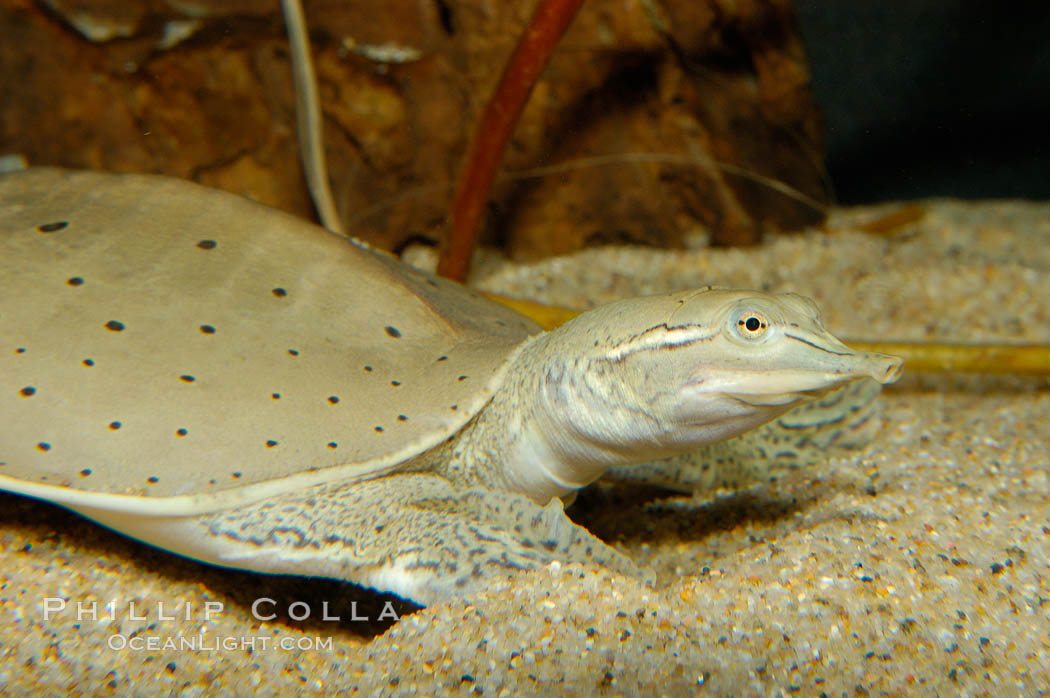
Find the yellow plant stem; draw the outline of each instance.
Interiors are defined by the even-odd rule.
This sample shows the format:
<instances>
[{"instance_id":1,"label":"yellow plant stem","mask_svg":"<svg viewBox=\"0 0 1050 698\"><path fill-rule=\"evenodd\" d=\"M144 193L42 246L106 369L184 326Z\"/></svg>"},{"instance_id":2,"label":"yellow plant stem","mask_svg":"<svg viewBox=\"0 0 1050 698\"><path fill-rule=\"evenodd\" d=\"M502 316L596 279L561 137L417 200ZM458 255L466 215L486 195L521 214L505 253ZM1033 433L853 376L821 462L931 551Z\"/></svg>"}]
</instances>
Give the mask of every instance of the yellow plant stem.
<instances>
[{"instance_id":1,"label":"yellow plant stem","mask_svg":"<svg viewBox=\"0 0 1050 698\"><path fill-rule=\"evenodd\" d=\"M547 330L554 329L582 312L561 307L551 306L536 302L504 296L499 294L483 293L488 298L514 310L529 318Z\"/></svg>"},{"instance_id":2,"label":"yellow plant stem","mask_svg":"<svg viewBox=\"0 0 1050 698\"><path fill-rule=\"evenodd\" d=\"M1006 374L1018 374L1050 376L1050 345L1030 345L900 342L872 342L846 341L853 348L890 354L903 357L906 371Z\"/></svg>"}]
</instances>

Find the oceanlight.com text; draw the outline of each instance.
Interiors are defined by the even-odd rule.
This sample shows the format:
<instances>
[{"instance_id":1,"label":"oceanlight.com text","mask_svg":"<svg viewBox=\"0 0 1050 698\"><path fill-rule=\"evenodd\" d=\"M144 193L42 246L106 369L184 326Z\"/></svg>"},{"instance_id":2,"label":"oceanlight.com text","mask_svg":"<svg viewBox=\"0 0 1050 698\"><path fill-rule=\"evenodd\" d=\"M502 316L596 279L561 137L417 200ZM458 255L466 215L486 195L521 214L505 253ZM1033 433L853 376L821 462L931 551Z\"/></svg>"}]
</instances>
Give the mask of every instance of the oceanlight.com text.
<instances>
[{"instance_id":1,"label":"oceanlight.com text","mask_svg":"<svg viewBox=\"0 0 1050 698\"><path fill-rule=\"evenodd\" d=\"M117 651L159 651L163 650L203 652L244 651L260 652L273 651L331 651L333 647L332 637L304 636L300 637L246 636L223 636L207 634L162 636L156 635L133 635L115 634L108 637L107 644L110 649Z\"/></svg>"}]
</instances>

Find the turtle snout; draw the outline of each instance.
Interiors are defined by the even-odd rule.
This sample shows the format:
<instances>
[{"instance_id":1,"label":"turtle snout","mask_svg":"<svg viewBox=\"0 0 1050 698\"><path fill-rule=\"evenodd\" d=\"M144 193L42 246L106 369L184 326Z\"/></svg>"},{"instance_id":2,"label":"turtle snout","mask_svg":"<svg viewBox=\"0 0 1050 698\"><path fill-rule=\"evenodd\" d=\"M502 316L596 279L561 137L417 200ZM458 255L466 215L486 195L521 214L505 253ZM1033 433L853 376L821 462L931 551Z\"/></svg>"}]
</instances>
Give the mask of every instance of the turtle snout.
<instances>
[{"instance_id":1,"label":"turtle snout","mask_svg":"<svg viewBox=\"0 0 1050 698\"><path fill-rule=\"evenodd\" d=\"M898 380L901 374L903 365L903 359L894 356L886 355L880 355L880 361L877 365L879 368L877 372L873 372L873 377L881 383L886 384L892 383Z\"/></svg>"}]
</instances>

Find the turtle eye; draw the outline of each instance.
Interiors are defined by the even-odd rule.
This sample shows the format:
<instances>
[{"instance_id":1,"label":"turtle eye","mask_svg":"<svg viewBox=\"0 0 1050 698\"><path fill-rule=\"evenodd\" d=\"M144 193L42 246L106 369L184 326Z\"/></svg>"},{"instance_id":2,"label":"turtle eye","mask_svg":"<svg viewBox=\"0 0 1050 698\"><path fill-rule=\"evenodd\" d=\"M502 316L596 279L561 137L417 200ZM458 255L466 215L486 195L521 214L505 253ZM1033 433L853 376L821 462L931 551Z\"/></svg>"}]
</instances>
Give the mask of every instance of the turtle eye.
<instances>
[{"instance_id":1,"label":"turtle eye","mask_svg":"<svg viewBox=\"0 0 1050 698\"><path fill-rule=\"evenodd\" d=\"M763 314L752 311L746 311L740 313L737 317L735 325L737 334L741 337L748 340L754 340L760 338L766 334L770 325Z\"/></svg>"}]
</instances>

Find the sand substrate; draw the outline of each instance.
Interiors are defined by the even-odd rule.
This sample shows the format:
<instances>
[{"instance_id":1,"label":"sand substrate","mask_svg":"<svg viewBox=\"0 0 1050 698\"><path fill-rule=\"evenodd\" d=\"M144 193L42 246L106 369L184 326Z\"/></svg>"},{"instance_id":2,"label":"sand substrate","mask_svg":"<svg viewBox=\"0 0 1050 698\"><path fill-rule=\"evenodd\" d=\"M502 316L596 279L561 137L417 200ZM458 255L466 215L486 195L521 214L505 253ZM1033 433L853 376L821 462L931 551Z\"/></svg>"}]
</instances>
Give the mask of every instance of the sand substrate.
<instances>
[{"instance_id":1,"label":"sand substrate","mask_svg":"<svg viewBox=\"0 0 1050 698\"><path fill-rule=\"evenodd\" d=\"M270 577L203 566L129 541L59 509L16 496L0 495L0 694L270 695L299 693L549 695L1036 695L1050 684L1050 382L1041 378L911 376L885 392L880 437L866 449L740 492L701 493L692 497L606 486L584 494L570 512L578 522L658 573L654 588L598 568L552 565L470 597L420 610L402 601L324 580ZM809 294L824 308L826 325L842 338L955 341L1050 342L1050 205L1011 202L971 204L943 201L923 203L924 217L872 236L856 228L895 211L897 205L839 211L824 233L772 238L761 249L671 251L598 249L524 268L489 259L475 271L477 285L578 308L614 298L712 283ZM204 649L163 647L205 633ZM96 603L96 617L76 614L76 603ZM323 602L341 621L323 621Z\"/></svg>"}]
</instances>

